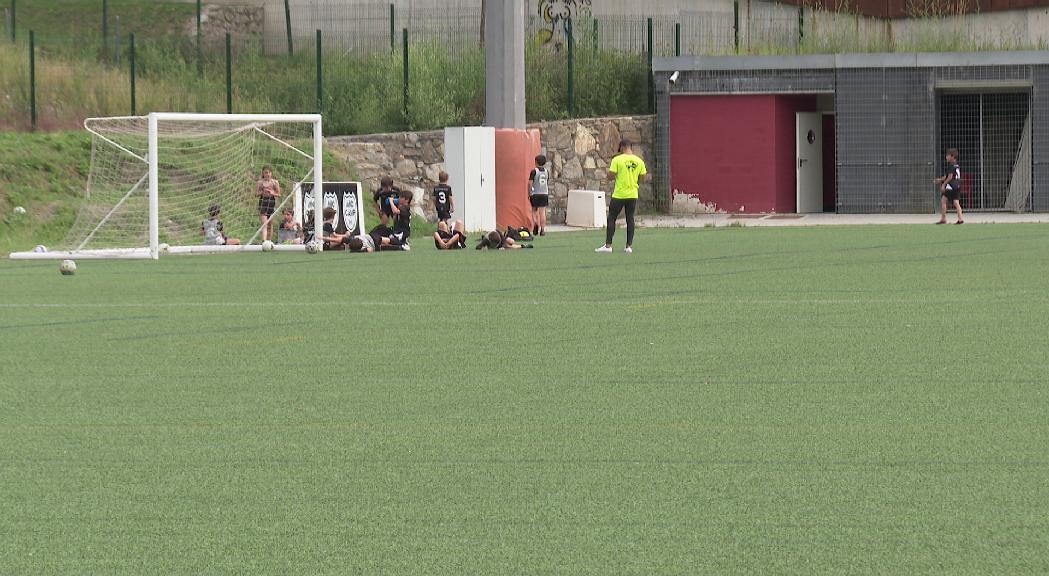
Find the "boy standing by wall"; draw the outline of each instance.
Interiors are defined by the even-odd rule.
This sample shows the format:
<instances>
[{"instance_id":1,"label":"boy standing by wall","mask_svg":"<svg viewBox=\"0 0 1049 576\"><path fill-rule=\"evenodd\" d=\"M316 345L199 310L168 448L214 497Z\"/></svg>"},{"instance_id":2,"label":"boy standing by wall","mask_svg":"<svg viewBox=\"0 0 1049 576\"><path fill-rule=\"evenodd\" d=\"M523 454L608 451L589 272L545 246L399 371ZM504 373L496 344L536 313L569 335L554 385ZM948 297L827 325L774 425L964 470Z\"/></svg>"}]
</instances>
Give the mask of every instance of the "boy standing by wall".
<instances>
[{"instance_id":1,"label":"boy standing by wall","mask_svg":"<svg viewBox=\"0 0 1049 576\"><path fill-rule=\"evenodd\" d=\"M454 201L451 188L448 184L449 175L442 170L439 174L439 184L433 188L433 200L438 222L442 222L447 225L451 219L451 215L454 211Z\"/></svg>"},{"instance_id":2,"label":"boy standing by wall","mask_svg":"<svg viewBox=\"0 0 1049 576\"><path fill-rule=\"evenodd\" d=\"M549 201L549 173L546 167L547 158L541 154L535 157L535 168L530 172L528 185L529 199L532 207L533 235L545 235L546 213Z\"/></svg>"},{"instance_id":3,"label":"boy standing by wall","mask_svg":"<svg viewBox=\"0 0 1049 576\"><path fill-rule=\"evenodd\" d=\"M381 179L380 183L380 187L373 195L376 210L383 225L388 226L389 220L394 214L395 207L401 192L394 184L392 177L386 176Z\"/></svg>"}]
</instances>

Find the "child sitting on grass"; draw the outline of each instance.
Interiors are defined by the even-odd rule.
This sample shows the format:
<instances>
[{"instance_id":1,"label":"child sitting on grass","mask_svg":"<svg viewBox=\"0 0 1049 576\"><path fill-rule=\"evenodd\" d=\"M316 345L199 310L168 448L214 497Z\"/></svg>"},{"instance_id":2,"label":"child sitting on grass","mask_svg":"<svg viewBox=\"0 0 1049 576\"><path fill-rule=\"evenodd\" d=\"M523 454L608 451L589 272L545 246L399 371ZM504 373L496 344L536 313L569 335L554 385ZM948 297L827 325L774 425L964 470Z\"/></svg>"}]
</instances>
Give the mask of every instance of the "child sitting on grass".
<instances>
[{"instance_id":1,"label":"child sitting on grass","mask_svg":"<svg viewBox=\"0 0 1049 576\"><path fill-rule=\"evenodd\" d=\"M230 238L225 235L222 221L219 218L221 210L219 204L213 204L208 207L209 218L202 222L201 230L203 235L205 245L240 245L240 240L236 238Z\"/></svg>"},{"instance_id":2,"label":"child sitting on grass","mask_svg":"<svg viewBox=\"0 0 1049 576\"><path fill-rule=\"evenodd\" d=\"M283 218L278 229L278 242L282 244L302 244L303 242L301 225L295 220L293 210L286 208L283 212Z\"/></svg>"},{"instance_id":3,"label":"child sitting on grass","mask_svg":"<svg viewBox=\"0 0 1049 576\"><path fill-rule=\"evenodd\" d=\"M450 230L446 221L440 221L438 224L438 229L433 236L436 248L439 250L449 250L462 249L466 247L466 235L463 231L464 227L462 220L457 220Z\"/></svg>"}]
</instances>

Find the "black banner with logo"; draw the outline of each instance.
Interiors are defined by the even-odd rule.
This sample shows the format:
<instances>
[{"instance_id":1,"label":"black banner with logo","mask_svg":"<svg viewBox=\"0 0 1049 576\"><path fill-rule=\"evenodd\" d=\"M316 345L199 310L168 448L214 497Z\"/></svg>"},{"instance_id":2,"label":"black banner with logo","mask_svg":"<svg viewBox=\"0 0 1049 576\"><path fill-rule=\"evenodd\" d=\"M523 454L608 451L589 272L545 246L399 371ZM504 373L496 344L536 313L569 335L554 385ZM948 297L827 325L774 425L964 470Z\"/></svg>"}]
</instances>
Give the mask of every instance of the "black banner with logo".
<instances>
[{"instance_id":1,"label":"black banner with logo","mask_svg":"<svg viewBox=\"0 0 1049 576\"><path fill-rule=\"evenodd\" d=\"M341 234L350 231L355 235L364 233L363 224L365 207L361 185L357 182L325 182L323 186L323 208L334 208L336 212L334 224L335 232ZM300 221L305 228L310 219L312 219L315 201L312 182L303 182L300 189L301 199L299 214Z\"/></svg>"}]
</instances>

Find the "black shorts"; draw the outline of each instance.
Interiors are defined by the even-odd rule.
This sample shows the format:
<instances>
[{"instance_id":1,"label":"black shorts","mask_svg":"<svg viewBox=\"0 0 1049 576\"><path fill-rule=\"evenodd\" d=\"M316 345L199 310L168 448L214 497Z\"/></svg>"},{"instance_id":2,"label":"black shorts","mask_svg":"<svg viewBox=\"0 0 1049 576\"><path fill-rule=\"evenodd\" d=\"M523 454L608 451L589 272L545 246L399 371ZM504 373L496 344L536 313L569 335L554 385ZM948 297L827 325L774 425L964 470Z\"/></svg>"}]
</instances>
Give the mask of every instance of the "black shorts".
<instances>
[{"instance_id":1,"label":"black shorts","mask_svg":"<svg viewBox=\"0 0 1049 576\"><path fill-rule=\"evenodd\" d=\"M264 215L268 217L272 216L275 211L276 202L274 197L259 197L259 211L260 215Z\"/></svg>"},{"instance_id":2,"label":"black shorts","mask_svg":"<svg viewBox=\"0 0 1049 576\"><path fill-rule=\"evenodd\" d=\"M451 212L446 209L437 209L436 214L437 212L437 219L440 221L446 221L451 219Z\"/></svg>"},{"instance_id":3,"label":"black shorts","mask_svg":"<svg viewBox=\"0 0 1049 576\"><path fill-rule=\"evenodd\" d=\"M549 199L548 195L544 194L536 194L529 197L530 202L533 208L547 207L549 203Z\"/></svg>"},{"instance_id":4,"label":"black shorts","mask_svg":"<svg viewBox=\"0 0 1049 576\"><path fill-rule=\"evenodd\" d=\"M947 202L952 202L960 200L960 191L952 188L948 188L943 191L941 195L945 197L949 201Z\"/></svg>"}]
</instances>

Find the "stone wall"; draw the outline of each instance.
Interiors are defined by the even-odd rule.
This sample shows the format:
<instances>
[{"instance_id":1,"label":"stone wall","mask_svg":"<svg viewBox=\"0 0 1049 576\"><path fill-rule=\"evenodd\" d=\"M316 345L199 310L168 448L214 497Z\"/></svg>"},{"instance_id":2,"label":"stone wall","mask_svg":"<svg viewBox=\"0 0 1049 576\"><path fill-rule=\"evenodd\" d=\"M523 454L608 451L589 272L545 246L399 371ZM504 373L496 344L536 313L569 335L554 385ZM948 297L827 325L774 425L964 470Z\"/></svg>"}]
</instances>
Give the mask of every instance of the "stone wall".
<instances>
[{"instance_id":1,"label":"stone wall","mask_svg":"<svg viewBox=\"0 0 1049 576\"><path fill-rule=\"evenodd\" d=\"M258 5L227 3L217 4L210 1L202 6L201 19L201 30L205 46L210 49L217 49L224 46L226 30L230 31L234 40L238 44L250 39L261 37L264 31L265 17L263 6ZM186 25L186 35L192 37L196 36L196 17L194 16Z\"/></svg>"},{"instance_id":2,"label":"stone wall","mask_svg":"<svg viewBox=\"0 0 1049 576\"><path fill-rule=\"evenodd\" d=\"M551 223L564 223L567 194L570 189L612 190L612 183L606 180L608 163L615 154L621 137L635 142L634 151L647 162L650 174L654 173L653 143L654 139L654 116L638 116L571 120L531 124L527 127L540 130L542 151L548 158L552 169L551 198L548 216ZM369 190L377 188L379 180L385 175L393 177L398 186L411 188L422 201L418 205L425 208L427 216L432 217L430 193L444 167L444 130L433 131L333 137L327 139L328 148L338 157L350 163L354 171ZM650 177L641 187L640 194L642 208L652 203L652 188Z\"/></svg>"}]
</instances>

